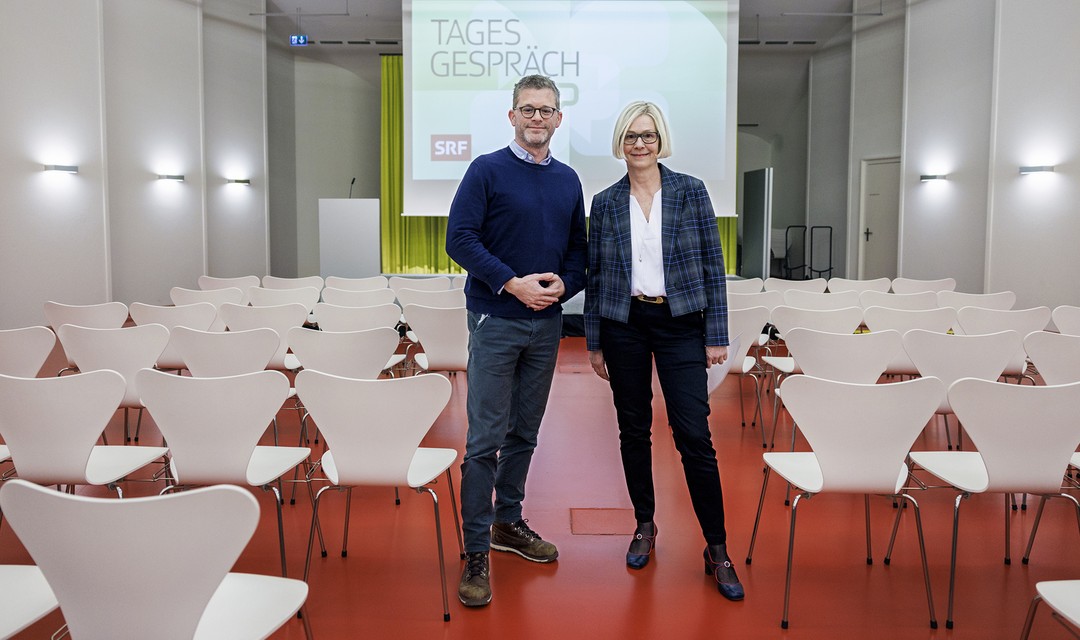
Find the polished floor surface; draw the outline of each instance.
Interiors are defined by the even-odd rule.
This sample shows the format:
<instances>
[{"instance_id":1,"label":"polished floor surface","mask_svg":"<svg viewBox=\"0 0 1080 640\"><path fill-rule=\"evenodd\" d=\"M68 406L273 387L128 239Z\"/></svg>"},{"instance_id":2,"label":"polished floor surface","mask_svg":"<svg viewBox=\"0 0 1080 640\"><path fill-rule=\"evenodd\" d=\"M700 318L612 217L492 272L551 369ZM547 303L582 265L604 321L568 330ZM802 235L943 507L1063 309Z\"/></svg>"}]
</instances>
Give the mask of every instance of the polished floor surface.
<instances>
[{"instance_id":1,"label":"polished floor surface","mask_svg":"<svg viewBox=\"0 0 1080 640\"><path fill-rule=\"evenodd\" d=\"M390 488L355 489L347 558L340 555L344 493L327 493L320 513L330 551L325 559L314 553L307 607L316 639L390 638L395 640L440 638L605 639L790 638L794 640L926 638L985 639L1019 637L1036 581L1080 577L1080 541L1075 513L1063 500L1049 503L1029 565L1020 563L1035 509L1011 512L1013 564L1003 564L1004 525L1002 496L976 496L962 504L955 629L945 629L950 543L954 491L938 489L914 494L922 506L938 628L931 631L912 517L904 517L891 565L882 563L894 512L889 499L872 498L873 564L866 564L863 496L820 496L799 505L789 630L781 630L789 517L782 482L771 481L752 566L744 564L762 480L761 441L757 428L739 426L739 380L732 376L713 394L711 422L724 486L730 549L748 596L742 603L724 601L702 569L702 543L658 391L653 435L659 535L652 563L640 572L626 568L623 560L633 523L620 466L614 412L606 384L590 371L582 338L565 339L528 486L525 514L533 528L560 547L559 562L542 566L508 554L492 553L493 602L485 608L467 609L455 600L461 567L446 484L436 484L443 516L451 621L443 622L431 498L403 490L399 507ZM274 575L279 569L274 511L269 494L259 493L263 520L235 569ZM455 377L451 401L424 443L463 449L466 428L464 376ZM284 508L290 576L302 575L311 509L307 496L299 493L296 505ZM0 531L0 563L26 563L29 558L6 523ZM1044 608L1038 618L1032 638L1071 638ZM46 639L62 622L57 612L17 637ZM917 449L945 448L939 427L931 427L916 444ZM282 411L283 440L291 445L298 427L294 412ZM156 494L155 486L130 481L124 489L128 496ZM273 638L303 638L302 626L294 619ZM143 443L157 443L153 424L144 425ZM123 425L117 417L108 432L118 438ZM101 494L101 489L80 489L80 493Z\"/></svg>"}]
</instances>

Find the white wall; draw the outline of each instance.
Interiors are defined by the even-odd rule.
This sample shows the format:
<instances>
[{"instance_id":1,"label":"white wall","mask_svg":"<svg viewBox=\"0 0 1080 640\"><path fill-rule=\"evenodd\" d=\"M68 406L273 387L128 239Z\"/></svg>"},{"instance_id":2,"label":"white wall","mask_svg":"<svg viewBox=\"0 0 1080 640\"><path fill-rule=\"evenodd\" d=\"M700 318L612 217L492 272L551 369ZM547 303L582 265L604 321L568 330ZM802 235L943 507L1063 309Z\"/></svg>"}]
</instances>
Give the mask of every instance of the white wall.
<instances>
[{"instance_id":1,"label":"white wall","mask_svg":"<svg viewBox=\"0 0 1080 640\"><path fill-rule=\"evenodd\" d=\"M908 36L904 118L905 126L903 158L900 275L916 279L956 278L958 291L983 293L989 175L990 119L993 76L994 14L985 0L927 0L911 5L907 23ZM947 181L919 182L922 174L947 174Z\"/></svg>"},{"instance_id":2,"label":"white wall","mask_svg":"<svg viewBox=\"0 0 1080 640\"><path fill-rule=\"evenodd\" d=\"M1043 0L1035 11L1028 3L998 0L998 15L995 98L990 177L992 182L986 286L989 291L1014 290L1017 294L1016 309L1040 305L1080 304L1080 261L1078 249L1080 234L1080 83L1076 82L1080 45L1075 33L1080 20L1080 4L1072 0ZM1019 165L1057 165L1055 174L1018 175Z\"/></svg>"},{"instance_id":3,"label":"white wall","mask_svg":"<svg viewBox=\"0 0 1080 640\"><path fill-rule=\"evenodd\" d=\"M218 163L238 146L258 172L265 166L262 48L262 19L246 15L262 6L257 0L96 0L9 0L3 4L7 34L0 42L0 77L4 78L4 99L0 101L0 288L6 299L0 307L0 329L45 322L40 307L46 299L83 304L112 300L166 303L171 285L192 285L207 266L208 240L204 230L209 212L226 217L238 212L231 252L245 256L245 271L266 263L265 195L257 188L242 202L218 197L211 187L222 187ZM233 129L232 123L243 123L248 132L231 141L206 142L207 133ZM74 164L80 167L78 175L43 174L42 164ZM183 173L188 179L183 183L161 184L156 173ZM228 6L229 27L223 29L217 17L204 30L204 12L220 17ZM231 84L232 97L222 95L222 84ZM204 62L216 67L206 73Z\"/></svg>"}]
</instances>

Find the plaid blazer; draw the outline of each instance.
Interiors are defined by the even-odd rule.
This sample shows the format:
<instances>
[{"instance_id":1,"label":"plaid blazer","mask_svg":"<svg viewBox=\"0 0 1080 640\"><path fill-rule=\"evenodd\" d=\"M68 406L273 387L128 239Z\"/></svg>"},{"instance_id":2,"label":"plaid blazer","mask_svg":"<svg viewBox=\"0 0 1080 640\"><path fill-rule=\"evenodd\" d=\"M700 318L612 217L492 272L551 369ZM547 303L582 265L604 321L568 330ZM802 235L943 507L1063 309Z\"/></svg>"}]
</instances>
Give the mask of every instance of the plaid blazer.
<instances>
[{"instance_id":1,"label":"plaid blazer","mask_svg":"<svg viewBox=\"0 0 1080 640\"><path fill-rule=\"evenodd\" d=\"M727 321L726 276L717 223L708 193L703 182L691 176L672 171L661 164L662 214L661 232L665 289L673 317L702 311L705 321L705 343L709 346L728 346ZM627 174L622 179L593 197L589 221L588 262L584 316L588 351L599 350L600 317L626 323L629 317L631 294L630 182Z\"/></svg>"}]
</instances>

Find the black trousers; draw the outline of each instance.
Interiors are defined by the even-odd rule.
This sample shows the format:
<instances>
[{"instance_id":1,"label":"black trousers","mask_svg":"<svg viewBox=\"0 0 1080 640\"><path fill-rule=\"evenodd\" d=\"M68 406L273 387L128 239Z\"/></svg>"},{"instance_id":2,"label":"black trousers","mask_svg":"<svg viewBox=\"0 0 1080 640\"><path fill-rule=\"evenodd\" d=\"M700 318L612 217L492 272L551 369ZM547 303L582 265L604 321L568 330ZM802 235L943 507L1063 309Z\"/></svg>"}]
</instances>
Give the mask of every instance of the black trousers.
<instances>
[{"instance_id":1,"label":"black trousers","mask_svg":"<svg viewBox=\"0 0 1080 640\"><path fill-rule=\"evenodd\" d=\"M668 304L654 304L632 300L628 323L601 319L600 344L607 365L620 432L621 455L629 494L638 522L652 522L655 509L651 448L652 404L652 368L654 359L676 448L680 453L692 504L707 543L713 545L726 543L722 489L708 422L709 409L703 319L700 312L672 318Z\"/></svg>"}]
</instances>

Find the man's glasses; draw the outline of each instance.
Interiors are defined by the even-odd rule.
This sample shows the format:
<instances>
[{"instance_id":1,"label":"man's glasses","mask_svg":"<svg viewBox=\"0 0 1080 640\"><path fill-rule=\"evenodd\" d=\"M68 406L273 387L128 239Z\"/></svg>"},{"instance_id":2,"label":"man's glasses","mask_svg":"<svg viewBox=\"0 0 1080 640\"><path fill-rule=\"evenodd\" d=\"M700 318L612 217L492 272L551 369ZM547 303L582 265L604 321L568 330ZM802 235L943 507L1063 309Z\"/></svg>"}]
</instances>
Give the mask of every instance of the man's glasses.
<instances>
[{"instance_id":1,"label":"man's glasses","mask_svg":"<svg viewBox=\"0 0 1080 640\"><path fill-rule=\"evenodd\" d=\"M545 106L539 108L527 105L525 106L516 107L523 117L529 119L533 118L536 113L539 113L542 119L549 119L559 110L553 107Z\"/></svg>"},{"instance_id":2,"label":"man's glasses","mask_svg":"<svg viewBox=\"0 0 1080 640\"><path fill-rule=\"evenodd\" d=\"M659 140L659 136L658 132L652 131L640 133L626 133L623 139L624 145L631 146L636 144L639 139L645 144L651 144L656 142Z\"/></svg>"}]
</instances>

